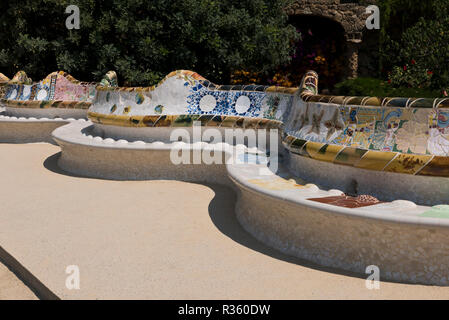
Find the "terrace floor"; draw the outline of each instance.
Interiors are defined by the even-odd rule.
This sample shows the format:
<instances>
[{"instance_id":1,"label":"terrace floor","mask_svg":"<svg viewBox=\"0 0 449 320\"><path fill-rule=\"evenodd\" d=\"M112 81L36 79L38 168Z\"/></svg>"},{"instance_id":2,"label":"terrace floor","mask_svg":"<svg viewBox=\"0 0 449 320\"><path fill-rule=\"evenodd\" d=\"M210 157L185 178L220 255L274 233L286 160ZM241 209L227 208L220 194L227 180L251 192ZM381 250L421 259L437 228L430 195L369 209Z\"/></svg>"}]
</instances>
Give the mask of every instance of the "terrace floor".
<instances>
[{"instance_id":1,"label":"terrace floor","mask_svg":"<svg viewBox=\"0 0 449 320\"><path fill-rule=\"evenodd\" d=\"M75 177L59 170L56 163L58 147L47 144L34 144L22 145L0 144L0 261L19 266L21 279L32 286L45 287L59 298L68 299L127 299L131 298L152 299L449 299L449 288L382 282L380 290L366 290L364 277L314 265L305 261L289 257L265 246L246 233L238 223L234 214L235 195L231 190L221 186L169 181L112 181ZM36 297L11 273L0 264L0 299L31 299ZM80 271L80 290L70 290L65 287L66 269L70 265L77 265Z\"/></svg>"},{"instance_id":2,"label":"terrace floor","mask_svg":"<svg viewBox=\"0 0 449 320\"><path fill-rule=\"evenodd\" d=\"M37 298L35 294L10 270L4 265L0 263L0 300L36 300Z\"/></svg>"}]
</instances>

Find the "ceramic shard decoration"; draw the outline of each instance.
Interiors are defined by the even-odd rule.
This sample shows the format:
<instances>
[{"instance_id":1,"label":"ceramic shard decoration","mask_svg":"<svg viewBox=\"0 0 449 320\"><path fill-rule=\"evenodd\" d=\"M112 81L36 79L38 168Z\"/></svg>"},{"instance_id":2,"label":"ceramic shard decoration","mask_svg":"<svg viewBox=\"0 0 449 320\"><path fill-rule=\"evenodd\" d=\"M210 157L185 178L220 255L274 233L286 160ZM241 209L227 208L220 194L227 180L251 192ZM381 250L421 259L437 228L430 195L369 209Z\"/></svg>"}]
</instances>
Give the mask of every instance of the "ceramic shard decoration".
<instances>
[{"instance_id":1,"label":"ceramic shard decoration","mask_svg":"<svg viewBox=\"0 0 449 320\"><path fill-rule=\"evenodd\" d=\"M87 119L87 110L95 97L97 84L81 82L64 72L53 72L44 79L34 84L22 70L11 80L5 82L0 87L2 91L0 106L5 108L0 113L0 141L9 143L46 142L53 143L51 132L57 127L73 120L80 119ZM106 87L117 83L115 72L111 71L105 77L102 82Z\"/></svg>"},{"instance_id":2,"label":"ceramic shard decoration","mask_svg":"<svg viewBox=\"0 0 449 320\"><path fill-rule=\"evenodd\" d=\"M15 84L29 84L33 81L28 77L24 71L20 71L16 73L12 79L10 79L4 75L0 73L0 99L4 97L7 91L7 89L8 85Z\"/></svg>"},{"instance_id":3,"label":"ceramic shard decoration","mask_svg":"<svg viewBox=\"0 0 449 320\"><path fill-rule=\"evenodd\" d=\"M170 74L156 86L144 88L119 88L97 87L98 93L95 101L89 111L89 117L93 122L108 123L114 123L124 126L154 126L149 117L169 117L171 123L175 123L173 116L183 116L191 118L195 116L213 119L209 116L236 117L236 121L240 117L254 117L282 121L282 117L286 115L286 111L291 108L292 94L297 89L286 89L271 87L251 85L245 86L217 86L194 72L181 70Z\"/></svg>"},{"instance_id":4,"label":"ceramic shard decoration","mask_svg":"<svg viewBox=\"0 0 449 320\"><path fill-rule=\"evenodd\" d=\"M288 128L287 133L290 137L287 145L292 152L319 160L366 169L411 174L438 176L448 176L449 172L444 163L444 158L449 156L449 98L435 99L405 98L351 97L340 97L315 95L314 84L318 82L317 74L310 72L305 76L302 94L303 100L300 106L296 108L295 122ZM299 144L303 145L300 150L293 148Z\"/></svg>"},{"instance_id":5,"label":"ceramic shard decoration","mask_svg":"<svg viewBox=\"0 0 449 320\"><path fill-rule=\"evenodd\" d=\"M98 84L81 82L75 79L67 73L62 71L50 73L45 79L36 83L27 83L19 82L16 84L13 79L6 87L6 92L1 102L5 107L10 108L45 109L55 108L58 109L82 109L86 110L91 104L96 92L95 88ZM111 72L104 78L108 86L110 82L114 83L115 73Z\"/></svg>"}]
</instances>

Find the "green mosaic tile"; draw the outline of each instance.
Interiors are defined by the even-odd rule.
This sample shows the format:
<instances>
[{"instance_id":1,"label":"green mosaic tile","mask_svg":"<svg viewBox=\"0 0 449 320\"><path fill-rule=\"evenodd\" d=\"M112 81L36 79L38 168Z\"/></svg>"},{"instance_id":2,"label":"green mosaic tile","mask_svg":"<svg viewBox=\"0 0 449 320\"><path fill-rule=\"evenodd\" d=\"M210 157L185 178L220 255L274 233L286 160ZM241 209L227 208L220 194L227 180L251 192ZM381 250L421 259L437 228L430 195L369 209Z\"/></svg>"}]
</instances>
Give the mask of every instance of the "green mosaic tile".
<instances>
[{"instance_id":1,"label":"green mosaic tile","mask_svg":"<svg viewBox=\"0 0 449 320\"><path fill-rule=\"evenodd\" d=\"M435 206L431 209L418 216L422 217L428 217L444 219L449 219L449 205L437 205L439 206Z\"/></svg>"}]
</instances>

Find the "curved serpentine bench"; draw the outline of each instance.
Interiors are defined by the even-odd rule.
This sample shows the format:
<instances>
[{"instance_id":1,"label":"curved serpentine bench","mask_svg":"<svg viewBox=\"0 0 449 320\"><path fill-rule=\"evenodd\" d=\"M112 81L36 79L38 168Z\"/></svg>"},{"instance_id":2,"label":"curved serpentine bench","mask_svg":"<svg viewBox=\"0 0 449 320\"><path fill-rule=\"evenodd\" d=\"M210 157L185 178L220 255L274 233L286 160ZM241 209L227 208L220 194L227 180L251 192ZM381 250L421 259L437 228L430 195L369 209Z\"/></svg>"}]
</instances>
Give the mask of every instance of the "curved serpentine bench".
<instances>
[{"instance_id":1,"label":"curved serpentine bench","mask_svg":"<svg viewBox=\"0 0 449 320\"><path fill-rule=\"evenodd\" d=\"M95 87L99 84L81 82L64 72L53 72L40 82L33 83L22 70L10 81L4 82L0 104L5 109L0 115L0 142L11 142L16 143L39 142L43 141L52 142L51 133L54 129L72 120L87 118L87 111L96 93ZM108 85L110 80L116 86L116 77L115 72L109 72L102 82Z\"/></svg>"},{"instance_id":2,"label":"curved serpentine bench","mask_svg":"<svg viewBox=\"0 0 449 320\"><path fill-rule=\"evenodd\" d=\"M65 170L79 175L113 179L174 179L226 183L238 192L236 210L238 219L245 229L261 241L286 253L313 261L319 264L362 273L371 265L379 266L382 279L441 285L449 285L449 208L443 205L432 207L418 205L399 196L391 201L369 195L355 194L351 196L334 187L322 188L327 179L319 181L308 178L315 174L313 167L323 164L333 166L335 175L343 168L373 172L385 158L370 155L365 161L374 165L368 168L349 164L361 162L358 149L346 144L319 142L312 134L321 135L333 143L347 124L357 130L357 123L346 123L341 119L348 104L331 104L341 98L317 96L317 76L314 72L307 73L300 88L286 88L255 86L217 86L191 71L176 71L167 76L158 86L149 88L97 88L97 94L88 114L91 123L72 123L54 130L53 137L63 150L58 165ZM400 177L417 177L408 173L385 172ZM253 136L270 144L251 144ZM385 154L395 151L369 149L364 155L373 151ZM188 155L178 165L179 155L183 151ZM398 106L379 105L385 111ZM335 160L326 154L331 151L337 154ZM225 139L230 128L233 140ZM221 161L215 164L208 156ZM353 113L349 112L349 120L354 119ZM368 100L360 98L360 105ZM442 107L447 100L439 100Z\"/></svg>"},{"instance_id":3,"label":"curved serpentine bench","mask_svg":"<svg viewBox=\"0 0 449 320\"><path fill-rule=\"evenodd\" d=\"M89 118L94 124L88 125L79 132L78 127L73 134L66 131L76 127L65 127L55 131L53 136L63 150L59 165L70 171L85 175L115 179L180 178L203 181L216 181L218 176L207 174L214 167L222 172L221 176L226 176L224 165L200 166L193 164L182 164L175 167L170 161L171 148L174 143L170 138L174 129L181 129L184 134L194 137L195 124L200 128L213 128L219 131L223 139L214 142L216 146L222 147L226 128L254 131L253 129L269 129L280 128L282 124L282 117L291 106L293 89L258 86L235 87L214 85L197 74L190 71L178 71L170 74L156 87L142 88L116 88L98 87L96 98L88 114ZM199 140L192 144L188 140L183 148L193 147L200 150L205 143ZM114 157L115 161L101 161L110 149L117 153ZM144 148L159 152L139 152ZM267 103L268 92L274 100ZM275 101L277 111L270 107ZM71 138L84 139L75 143ZM85 151L90 154L89 159L85 159ZM98 141L104 148L98 150ZM126 140L132 144L121 143ZM205 173L199 169L204 168Z\"/></svg>"}]
</instances>

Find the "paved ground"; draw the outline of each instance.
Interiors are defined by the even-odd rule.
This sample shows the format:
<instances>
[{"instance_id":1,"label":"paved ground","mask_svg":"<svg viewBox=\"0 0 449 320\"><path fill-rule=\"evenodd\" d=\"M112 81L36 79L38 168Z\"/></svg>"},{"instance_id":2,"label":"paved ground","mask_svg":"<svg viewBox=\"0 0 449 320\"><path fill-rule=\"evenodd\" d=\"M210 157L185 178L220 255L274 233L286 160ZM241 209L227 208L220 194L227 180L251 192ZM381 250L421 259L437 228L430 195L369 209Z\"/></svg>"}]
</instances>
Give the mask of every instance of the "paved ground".
<instances>
[{"instance_id":1,"label":"paved ground","mask_svg":"<svg viewBox=\"0 0 449 320\"><path fill-rule=\"evenodd\" d=\"M15 274L10 271L6 266L0 263L0 300L6 300L4 299L11 300L11 299L18 300L33 300L37 299L34 293L21 281L17 278Z\"/></svg>"},{"instance_id":2,"label":"paved ground","mask_svg":"<svg viewBox=\"0 0 449 320\"><path fill-rule=\"evenodd\" d=\"M365 288L364 278L315 265L280 254L255 240L242 229L235 218L233 208L235 200L234 195L228 188L172 181L154 181L124 182L82 178L65 174L56 167L58 147L46 144L16 145L0 144L0 200L2 204L0 211L0 245L48 288L60 298L76 298L224 299L449 299L449 288L389 283L381 283L381 289L372 291ZM0 268L0 298L34 298L33 294L8 272ZM66 268L70 265L78 265L80 274L80 290L69 290L66 286Z\"/></svg>"}]
</instances>

